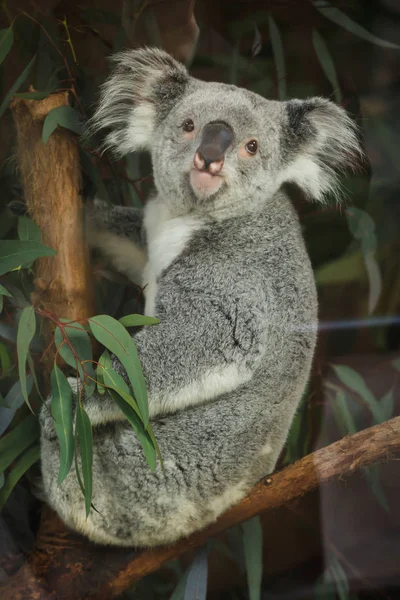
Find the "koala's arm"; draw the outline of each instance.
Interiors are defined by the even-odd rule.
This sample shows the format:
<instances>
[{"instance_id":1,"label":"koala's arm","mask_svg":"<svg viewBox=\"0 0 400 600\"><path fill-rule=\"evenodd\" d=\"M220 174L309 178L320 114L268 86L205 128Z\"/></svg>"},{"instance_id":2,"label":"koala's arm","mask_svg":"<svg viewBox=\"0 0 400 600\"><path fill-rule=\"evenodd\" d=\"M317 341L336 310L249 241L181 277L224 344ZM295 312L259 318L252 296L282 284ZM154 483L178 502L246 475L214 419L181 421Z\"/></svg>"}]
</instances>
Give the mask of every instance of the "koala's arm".
<instances>
[{"instance_id":1,"label":"koala's arm","mask_svg":"<svg viewBox=\"0 0 400 600\"><path fill-rule=\"evenodd\" d=\"M138 284L142 283L141 276L147 260L145 232L143 225L143 210L131 207L111 206L97 199L86 210L87 233L89 245L99 250L110 262L116 270L126 275L129 279Z\"/></svg>"},{"instance_id":2,"label":"koala's arm","mask_svg":"<svg viewBox=\"0 0 400 600\"><path fill-rule=\"evenodd\" d=\"M265 348L265 315L257 300L247 292L228 294L201 291L193 292L173 282L172 275L167 282L160 282L157 315L161 321L159 325L143 328L134 337L147 385L150 417L160 416L209 401L240 386L250 380L262 359ZM93 425L124 419L123 415L111 399L94 395L86 401L86 408ZM113 367L128 381L124 369L114 356Z\"/></svg>"}]
</instances>

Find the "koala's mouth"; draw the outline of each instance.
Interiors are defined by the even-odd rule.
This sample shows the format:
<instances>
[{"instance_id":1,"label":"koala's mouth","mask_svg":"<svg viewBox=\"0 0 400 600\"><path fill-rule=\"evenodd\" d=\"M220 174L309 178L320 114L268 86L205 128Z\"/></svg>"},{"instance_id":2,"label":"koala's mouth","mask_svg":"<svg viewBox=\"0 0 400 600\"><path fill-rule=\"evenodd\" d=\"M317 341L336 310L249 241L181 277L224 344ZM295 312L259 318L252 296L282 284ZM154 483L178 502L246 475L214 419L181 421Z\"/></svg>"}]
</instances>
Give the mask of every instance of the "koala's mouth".
<instances>
[{"instance_id":1,"label":"koala's mouth","mask_svg":"<svg viewBox=\"0 0 400 600\"><path fill-rule=\"evenodd\" d=\"M207 171L202 171L195 169L190 170L189 178L190 184L193 190L196 195L202 198L206 198L216 193L220 189L224 182L224 177L219 174L213 174Z\"/></svg>"}]
</instances>

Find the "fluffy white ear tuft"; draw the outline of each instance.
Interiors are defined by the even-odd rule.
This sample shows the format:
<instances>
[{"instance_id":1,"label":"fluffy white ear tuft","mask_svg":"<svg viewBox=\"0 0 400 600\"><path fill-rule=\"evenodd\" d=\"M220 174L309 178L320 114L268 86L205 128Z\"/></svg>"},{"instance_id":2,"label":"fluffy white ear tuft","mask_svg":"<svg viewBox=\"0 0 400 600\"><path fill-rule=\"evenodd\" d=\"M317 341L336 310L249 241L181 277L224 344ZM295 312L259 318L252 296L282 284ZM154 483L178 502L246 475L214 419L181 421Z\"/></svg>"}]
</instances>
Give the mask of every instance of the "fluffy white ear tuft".
<instances>
[{"instance_id":1,"label":"fluffy white ear tuft","mask_svg":"<svg viewBox=\"0 0 400 600\"><path fill-rule=\"evenodd\" d=\"M356 125L350 118L344 109L324 98L316 97L304 101L300 100L292 100L285 103L287 121L283 129L282 153L285 159L286 166L282 173L280 183L289 182L296 183L309 198L323 203L332 195L336 200L340 200L342 193L339 182L339 174L349 169L355 171L360 168L364 160L364 155L361 148Z\"/></svg>"},{"instance_id":2,"label":"fluffy white ear tuft","mask_svg":"<svg viewBox=\"0 0 400 600\"><path fill-rule=\"evenodd\" d=\"M113 58L115 67L110 76L102 86L100 99L97 109L88 124L88 133L92 134L102 130L106 130L103 146L103 150L110 149L119 157L138 149L151 149L153 134L156 125L164 119L180 95L184 93L189 77L186 68L162 50L155 48L144 48L144 49L124 51Z\"/></svg>"}]
</instances>

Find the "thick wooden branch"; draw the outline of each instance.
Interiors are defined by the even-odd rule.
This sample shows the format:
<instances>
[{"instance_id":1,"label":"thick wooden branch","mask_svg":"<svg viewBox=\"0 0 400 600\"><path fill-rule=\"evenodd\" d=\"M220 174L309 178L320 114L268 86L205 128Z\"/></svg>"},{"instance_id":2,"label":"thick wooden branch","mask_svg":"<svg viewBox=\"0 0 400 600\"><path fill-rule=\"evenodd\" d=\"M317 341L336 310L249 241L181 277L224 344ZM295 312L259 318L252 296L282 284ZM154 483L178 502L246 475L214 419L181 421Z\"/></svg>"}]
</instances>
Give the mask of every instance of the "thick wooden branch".
<instances>
[{"instance_id":1,"label":"thick wooden branch","mask_svg":"<svg viewBox=\"0 0 400 600\"><path fill-rule=\"evenodd\" d=\"M65 129L59 127L44 144L42 140L42 130L44 119L52 109L68 105L68 92L63 92L51 95L42 101L17 98L12 104L13 115L17 133L18 162L22 177L26 204L29 213L41 230L43 242L58 252L56 256L38 260L36 264L35 292L33 303L60 317L68 318L72 320L83 319L93 315L93 288L91 281L89 266L89 253L83 237L82 201L80 196L81 180L78 148L75 136Z\"/></svg>"},{"instance_id":2,"label":"thick wooden branch","mask_svg":"<svg viewBox=\"0 0 400 600\"><path fill-rule=\"evenodd\" d=\"M164 563L202 545L210 538L262 512L282 507L333 480L343 480L367 465L393 460L400 455L400 416L383 423L354 434L309 455L292 465L262 480L247 498L221 516L214 524L173 545L140 551L116 550L94 546L74 534L67 532L62 524L47 516L43 521L36 548L26 564L0 590L0 597L15 600L42 600L49 598L107 600L116 597L136 581L160 568Z\"/></svg>"}]
</instances>

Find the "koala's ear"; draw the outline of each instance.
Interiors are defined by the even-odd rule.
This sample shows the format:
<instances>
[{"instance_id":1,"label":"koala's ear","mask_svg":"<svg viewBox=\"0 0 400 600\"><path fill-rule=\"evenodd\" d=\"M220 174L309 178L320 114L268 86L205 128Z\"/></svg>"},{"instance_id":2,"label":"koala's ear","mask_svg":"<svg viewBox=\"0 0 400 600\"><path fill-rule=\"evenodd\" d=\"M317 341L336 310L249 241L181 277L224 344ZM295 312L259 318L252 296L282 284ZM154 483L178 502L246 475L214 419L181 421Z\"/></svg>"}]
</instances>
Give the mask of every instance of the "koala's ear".
<instances>
[{"instance_id":1,"label":"koala's ear","mask_svg":"<svg viewBox=\"0 0 400 600\"><path fill-rule=\"evenodd\" d=\"M354 171L359 169L364 159L358 136L357 127L343 108L324 98L317 97L306 100L291 100L284 103L287 121L283 129L282 153L287 164L283 174L282 181L296 183L310 199L323 202L331 195L339 201L341 195L338 174L349 169Z\"/></svg>"},{"instance_id":2,"label":"koala's ear","mask_svg":"<svg viewBox=\"0 0 400 600\"><path fill-rule=\"evenodd\" d=\"M100 100L96 111L89 123L88 129L89 133L103 129L107 130L102 149L112 149L116 155L121 156L138 149L150 149L155 126L163 120L178 99L185 91L189 78L186 68L165 52L156 48L144 48L144 49L124 51L112 58L115 66L109 77L102 86Z\"/></svg>"}]
</instances>

